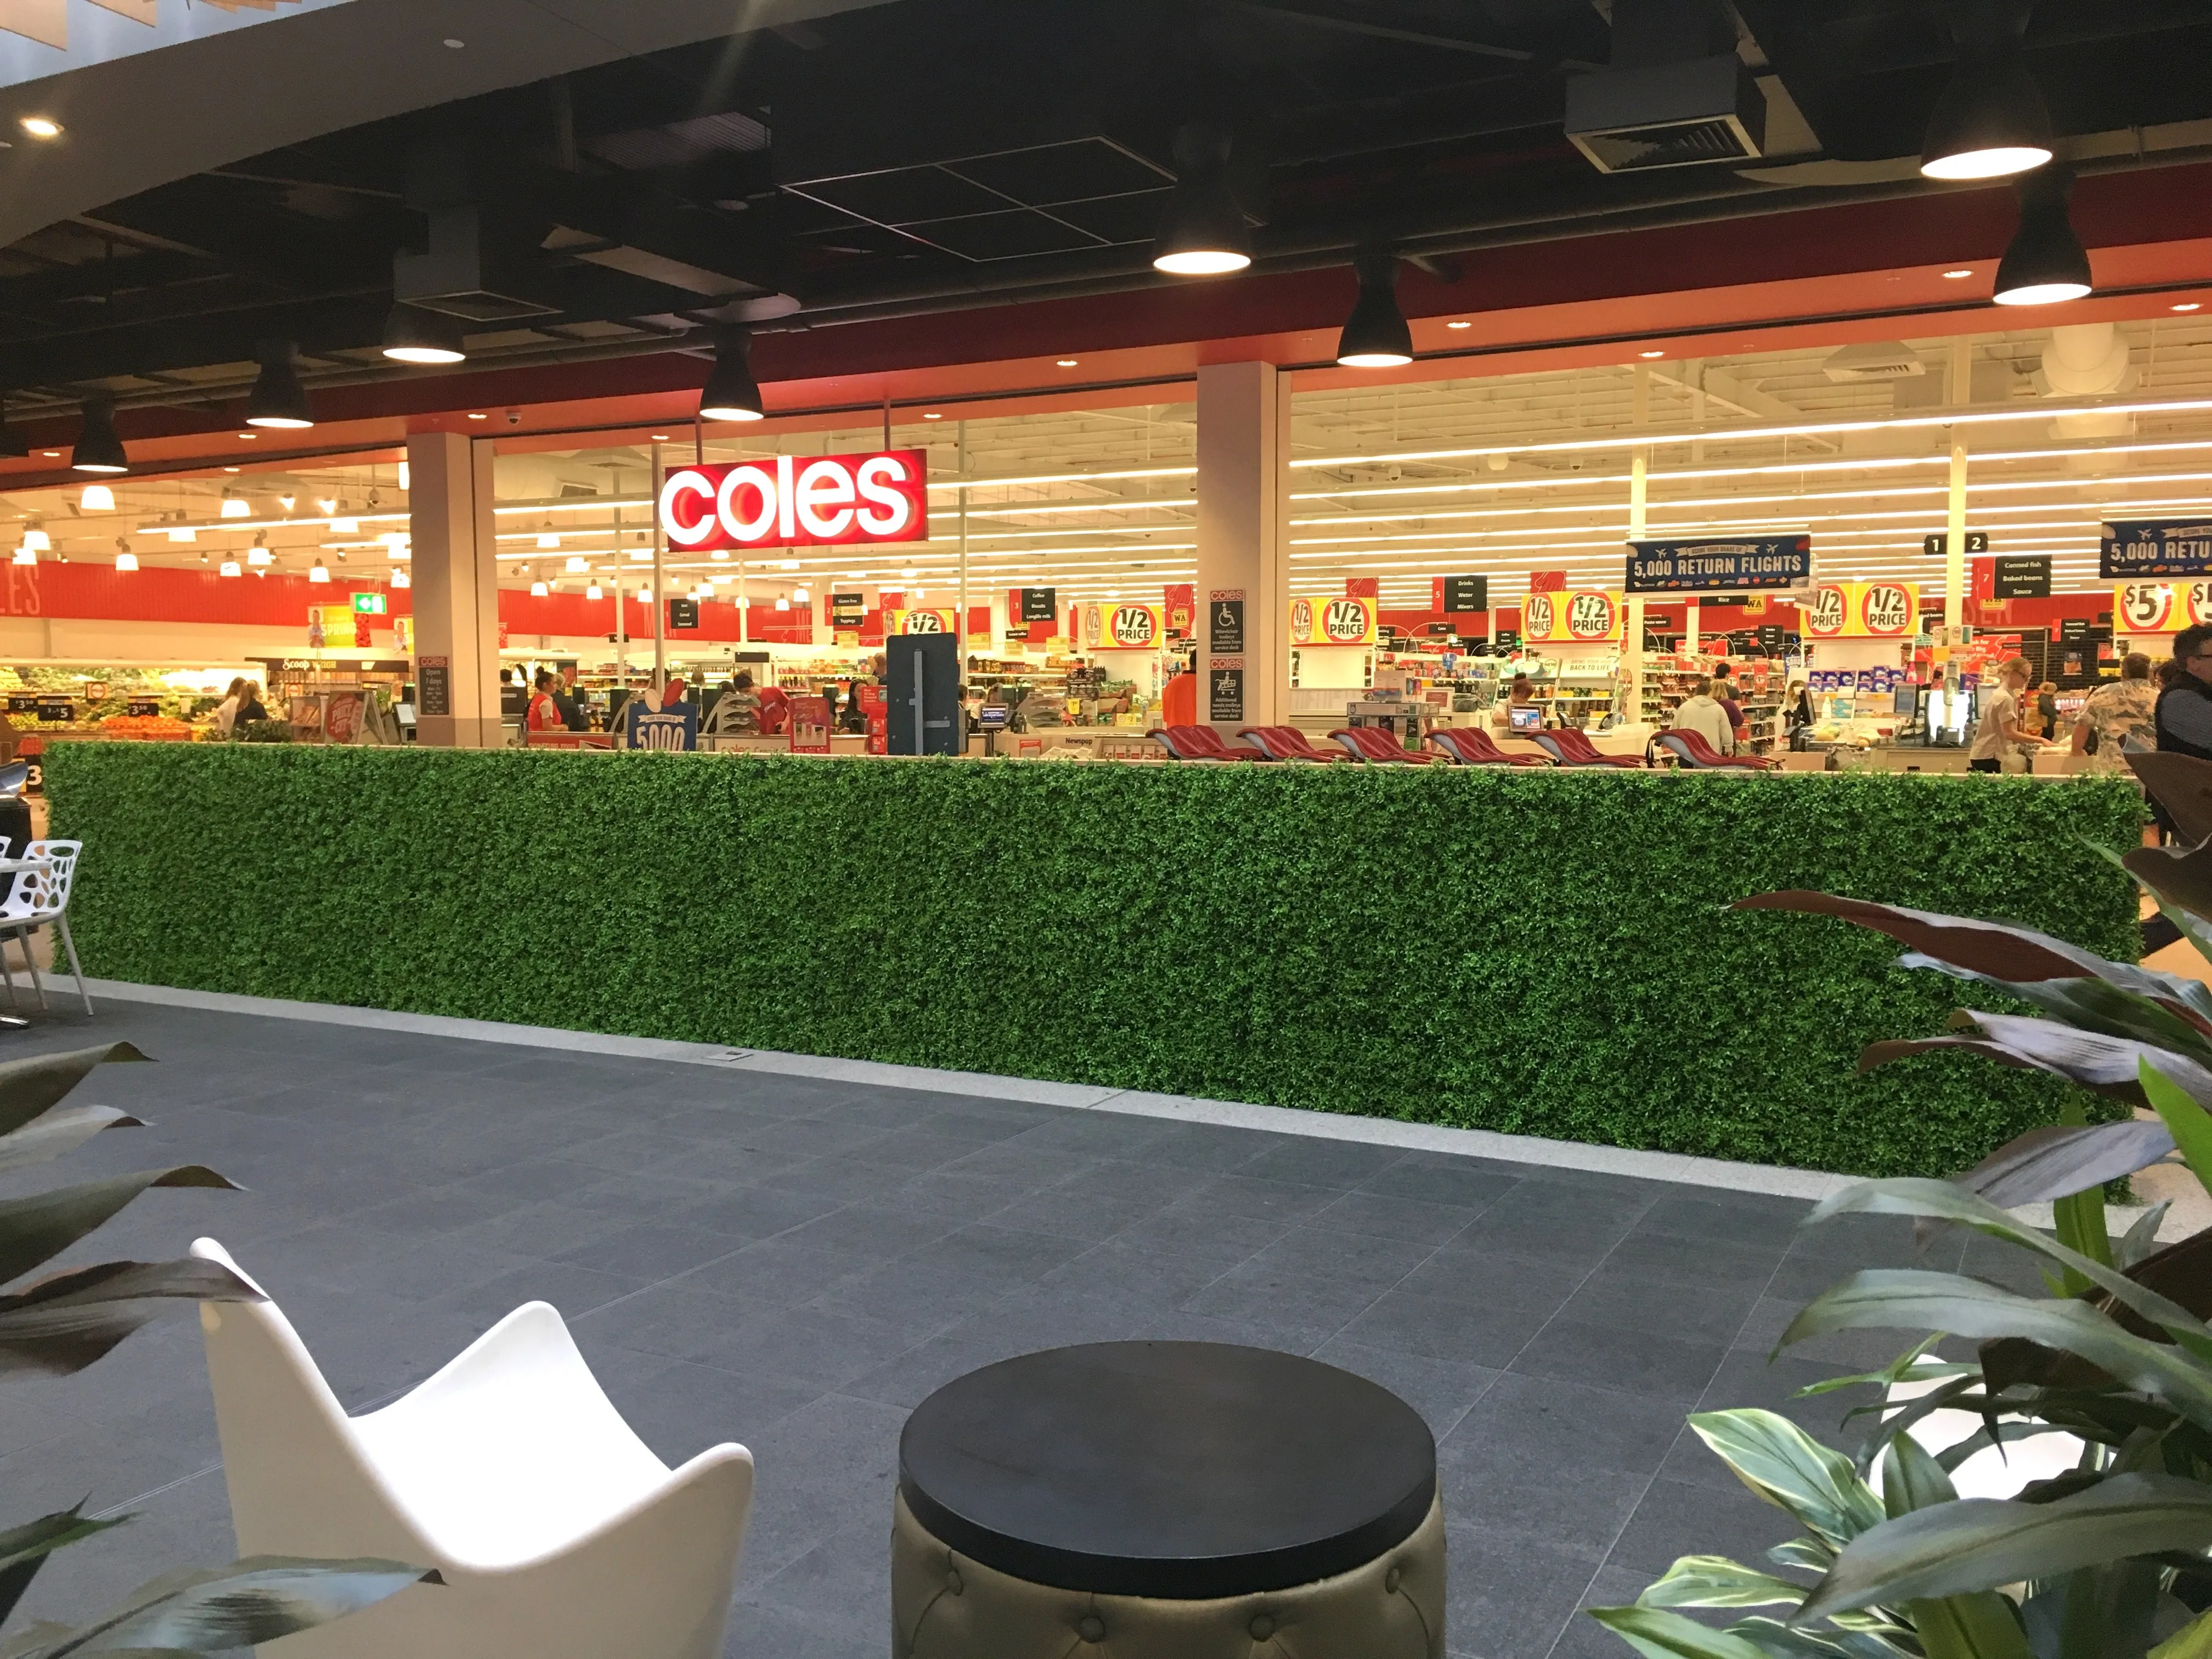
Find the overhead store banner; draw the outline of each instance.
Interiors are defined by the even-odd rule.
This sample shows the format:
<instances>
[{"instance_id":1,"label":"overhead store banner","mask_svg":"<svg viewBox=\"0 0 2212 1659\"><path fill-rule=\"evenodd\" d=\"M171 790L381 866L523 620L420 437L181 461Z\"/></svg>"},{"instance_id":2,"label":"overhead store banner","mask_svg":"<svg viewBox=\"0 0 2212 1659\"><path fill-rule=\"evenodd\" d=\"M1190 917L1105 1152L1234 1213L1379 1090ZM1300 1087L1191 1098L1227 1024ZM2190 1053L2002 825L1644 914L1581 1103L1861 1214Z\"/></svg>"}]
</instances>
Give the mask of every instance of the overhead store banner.
<instances>
[{"instance_id":1,"label":"overhead store banner","mask_svg":"<svg viewBox=\"0 0 2212 1659\"><path fill-rule=\"evenodd\" d=\"M1475 614L1486 612L1490 609L1486 575L1461 575L1434 579L1434 607L1449 614Z\"/></svg>"},{"instance_id":2,"label":"overhead store banner","mask_svg":"<svg viewBox=\"0 0 2212 1659\"><path fill-rule=\"evenodd\" d=\"M927 539L927 453L920 449L817 457L781 456L757 462L679 467L667 477L659 499L659 524L672 547L688 551L732 550L761 547L908 542Z\"/></svg>"},{"instance_id":3,"label":"overhead store banner","mask_svg":"<svg viewBox=\"0 0 2212 1659\"><path fill-rule=\"evenodd\" d=\"M1916 599L1910 586L1894 582L1826 583L1813 586L1801 605L1800 628L1805 637L1819 639L1898 637L1913 633L1916 621Z\"/></svg>"},{"instance_id":4,"label":"overhead store banner","mask_svg":"<svg viewBox=\"0 0 2212 1659\"><path fill-rule=\"evenodd\" d=\"M2114 521L2102 526L2100 577L2118 582L2145 577L2184 576L2212 574L2212 522Z\"/></svg>"},{"instance_id":5,"label":"overhead store banner","mask_svg":"<svg viewBox=\"0 0 2212 1659\"><path fill-rule=\"evenodd\" d=\"M1083 647L1089 650L1156 650L1162 645L1165 631L1162 605L1142 603L1121 603L1103 605L1093 603L1082 607Z\"/></svg>"},{"instance_id":6,"label":"overhead store banner","mask_svg":"<svg viewBox=\"0 0 2212 1659\"><path fill-rule=\"evenodd\" d=\"M1378 637L1378 599L1365 597L1330 599L1299 599L1292 600L1291 616L1291 643L1294 646L1366 647L1375 645Z\"/></svg>"},{"instance_id":7,"label":"overhead store banner","mask_svg":"<svg viewBox=\"0 0 2212 1659\"><path fill-rule=\"evenodd\" d=\"M884 613L885 634L889 635L954 633L957 617L954 609L936 609L894 610Z\"/></svg>"},{"instance_id":8,"label":"overhead store banner","mask_svg":"<svg viewBox=\"0 0 2212 1659\"><path fill-rule=\"evenodd\" d=\"M2186 628L2212 623L2212 580L2181 583L2142 582L2122 584L2113 589L2114 631L2127 634L2172 634Z\"/></svg>"},{"instance_id":9,"label":"overhead store banner","mask_svg":"<svg viewBox=\"0 0 2212 1659\"><path fill-rule=\"evenodd\" d=\"M1631 541L1625 590L1630 593L1686 592L1725 592L1807 588L1812 585L1812 545L1808 535L1753 539Z\"/></svg>"},{"instance_id":10,"label":"overhead store banner","mask_svg":"<svg viewBox=\"0 0 2212 1659\"><path fill-rule=\"evenodd\" d=\"M1625 619L1625 596L1618 591L1583 590L1553 592L1532 592L1523 603L1522 635L1527 644L1589 644L1621 641Z\"/></svg>"}]
</instances>

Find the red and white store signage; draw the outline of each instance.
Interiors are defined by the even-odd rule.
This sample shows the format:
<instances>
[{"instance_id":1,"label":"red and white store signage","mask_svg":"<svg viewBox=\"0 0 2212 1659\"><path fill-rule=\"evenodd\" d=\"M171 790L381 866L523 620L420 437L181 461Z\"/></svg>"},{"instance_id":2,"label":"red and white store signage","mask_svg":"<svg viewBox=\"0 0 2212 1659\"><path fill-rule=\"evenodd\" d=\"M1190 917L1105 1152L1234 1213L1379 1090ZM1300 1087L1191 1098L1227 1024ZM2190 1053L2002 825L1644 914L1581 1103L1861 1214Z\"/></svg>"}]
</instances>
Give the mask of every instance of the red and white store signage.
<instances>
[{"instance_id":1,"label":"red and white store signage","mask_svg":"<svg viewBox=\"0 0 2212 1659\"><path fill-rule=\"evenodd\" d=\"M659 523L672 548L691 551L916 541L928 538L927 453L917 449L818 457L777 456L771 460L686 466L668 474L659 498Z\"/></svg>"}]
</instances>

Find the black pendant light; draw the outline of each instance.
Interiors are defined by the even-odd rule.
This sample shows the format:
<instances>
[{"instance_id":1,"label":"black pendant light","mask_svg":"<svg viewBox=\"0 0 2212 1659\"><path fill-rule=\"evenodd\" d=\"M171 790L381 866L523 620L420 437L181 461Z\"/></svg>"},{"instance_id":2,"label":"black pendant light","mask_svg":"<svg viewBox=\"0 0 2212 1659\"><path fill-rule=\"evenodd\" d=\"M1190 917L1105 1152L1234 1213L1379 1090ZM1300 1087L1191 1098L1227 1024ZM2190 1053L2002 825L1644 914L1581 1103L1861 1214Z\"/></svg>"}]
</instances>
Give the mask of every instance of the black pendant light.
<instances>
[{"instance_id":1,"label":"black pendant light","mask_svg":"<svg viewBox=\"0 0 2212 1659\"><path fill-rule=\"evenodd\" d=\"M314 424L307 393L299 380L293 363L294 344L289 341L263 341L258 354L262 368L246 403L246 423L252 427L283 429L304 429Z\"/></svg>"},{"instance_id":2,"label":"black pendant light","mask_svg":"<svg viewBox=\"0 0 2212 1659\"><path fill-rule=\"evenodd\" d=\"M105 392L88 395L83 404L81 434L70 458L70 467L75 471L105 475L127 473L130 462L114 422L112 398Z\"/></svg>"},{"instance_id":3,"label":"black pendant light","mask_svg":"<svg viewBox=\"0 0 2212 1659\"><path fill-rule=\"evenodd\" d=\"M1395 298L1397 261L1389 254L1364 256L1356 264L1359 283L1357 302L1340 334L1336 360L1340 365L1355 368L1391 368L1408 364L1414 359L1410 329Z\"/></svg>"},{"instance_id":4,"label":"black pendant light","mask_svg":"<svg viewBox=\"0 0 2212 1659\"><path fill-rule=\"evenodd\" d=\"M2020 227L1999 267L1992 298L2002 306L2030 306L2060 302L2087 297L2094 289L2089 257L2071 225L2068 207L2074 178L2070 168L2055 164L2023 177L2016 186L2021 203Z\"/></svg>"},{"instance_id":5,"label":"black pendant light","mask_svg":"<svg viewBox=\"0 0 2212 1659\"><path fill-rule=\"evenodd\" d=\"M1986 179L2015 175L2048 163L2054 155L2053 128L2047 104L2017 47L1971 53L1961 59L1932 115L1924 142L1921 173L1929 178L1948 180Z\"/></svg>"},{"instance_id":6,"label":"black pendant light","mask_svg":"<svg viewBox=\"0 0 2212 1659\"><path fill-rule=\"evenodd\" d=\"M1178 131L1174 151L1179 175L1156 237L1153 265L1164 274L1188 276L1219 276L1243 270L1252 264L1249 227L1230 188L1227 167L1232 142L1226 131L1200 123L1191 123Z\"/></svg>"},{"instance_id":7,"label":"black pendant light","mask_svg":"<svg viewBox=\"0 0 2212 1659\"><path fill-rule=\"evenodd\" d=\"M699 412L702 419L729 422L756 421L765 417L763 394L750 367L750 335L748 330L735 328L723 331L717 338L715 365L702 393Z\"/></svg>"},{"instance_id":8,"label":"black pendant light","mask_svg":"<svg viewBox=\"0 0 2212 1659\"><path fill-rule=\"evenodd\" d=\"M382 352L386 358L412 364L451 364L465 361L466 354L457 320L404 304L396 306L390 314L384 332Z\"/></svg>"}]
</instances>

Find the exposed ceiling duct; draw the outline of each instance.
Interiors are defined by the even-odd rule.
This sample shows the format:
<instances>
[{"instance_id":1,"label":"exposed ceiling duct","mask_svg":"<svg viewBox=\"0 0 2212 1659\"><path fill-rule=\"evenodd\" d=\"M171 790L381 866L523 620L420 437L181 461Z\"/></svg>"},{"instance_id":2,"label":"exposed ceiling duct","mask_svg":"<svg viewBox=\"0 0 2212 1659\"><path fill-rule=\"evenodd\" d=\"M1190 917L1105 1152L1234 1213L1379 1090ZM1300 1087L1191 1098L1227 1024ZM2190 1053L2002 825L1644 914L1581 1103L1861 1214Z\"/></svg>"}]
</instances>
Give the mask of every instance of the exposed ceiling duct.
<instances>
[{"instance_id":1,"label":"exposed ceiling duct","mask_svg":"<svg viewBox=\"0 0 2212 1659\"><path fill-rule=\"evenodd\" d=\"M1722 161L1742 162L1762 156L1767 104L1748 66L1737 56L1734 21L1714 0L1613 0L1609 67L1569 81L1566 90L1565 135L1601 173L1616 173Z\"/></svg>"},{"instance_id":2,"label":"exposed ceiling duct","mask_svg":"<svg viewBox=\"0 0 2212 1659\"><path fill-rule=\"evenodd\" d=\"M2113 323L2100 323L2054 327L2034 381L2039 393L2067 400L2119 395L2132 389L2139 379L2128 344ZM2130 434L2131 417L2124 414L2098 413L2061 416L2052 422L2051 435L2063 439L2123 438Z\"/></svg>"}]
</instances>

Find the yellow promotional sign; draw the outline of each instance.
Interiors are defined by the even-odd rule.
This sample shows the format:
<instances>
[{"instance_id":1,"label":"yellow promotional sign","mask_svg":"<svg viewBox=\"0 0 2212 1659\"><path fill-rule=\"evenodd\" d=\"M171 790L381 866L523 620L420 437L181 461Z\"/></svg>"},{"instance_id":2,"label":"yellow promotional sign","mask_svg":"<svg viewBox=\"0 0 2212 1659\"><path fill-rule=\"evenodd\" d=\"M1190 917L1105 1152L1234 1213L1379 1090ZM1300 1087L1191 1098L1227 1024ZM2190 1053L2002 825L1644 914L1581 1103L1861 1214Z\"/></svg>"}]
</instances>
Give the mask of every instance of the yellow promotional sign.
<instances>
[{"instance_id":1,"label":"yellow promotional sign","mask_svg":"<svg viewBox=\"0 0 2212 1659\"><path fill-rule=\"evenodd\" d=\"M1911 635L1917 627L1917 599L1911 586L1897 582L1819 583L1804 595L1801 613L1801 630L1807 637L1818 639L1898 637Z\"/></svg>"},{"instance_id":2,"label":"yellow promotional sign","mask_svg":"<svg viewBox=\"0 0 2212 1659\"><path fill-rule=\"evenodd\" d=\"M891 610L884 614L886 635L933 634L950 634L956 631L956 614L952 609Z\"/></svg>"},{"instance_id":3,"label":"yellow promotional sign","mask_svg":"<svg viewBox=\"0 0 2212 1659\"><path fill-rule=\"evenodd\" d=\"M2112 590L2115 632L2130 635L2176 633L2185 628L2212 622L2212 580L2198 580L2181 582L2135 582L2116 585Z\"/></svg>"},{"instance_id":4,"label":"yellow promotional sign","mask_svg":"<svg viewBox=\"0 0 2212 1659\"><path fill-rule=\"evenodd\" d=\"M1088 650L1156 650L1161 647L1166 632L1164 605L1134 601L1107 605L1088 604L1082 608L1084 647Z\"/></svg>"},{"instance_id":5,"label":"yellow promotional sign","mask_svg":"<svg viewBox=\"0 0 2212 1659\"><path fill-rule=\"evenodd\" d=\"M1523 601L1522 635L1524 642L1571 645L1618 642L1623 639L1625 626L1625 596L1620 591L1569 590L1529 593Z\"/></svg>"},{"instance_id":6,"label":"yellow promotional sign","mask_svg":"<svg viewBox=\"0 0 2212 1659\"><path fill-rule=\"evenodd\" d=\"M1336 599L1298 599L1292 600L1291 614L1291 641L1293 646L1364 647L1375 645L1378 637L1377 615L1378 601L1370 598L1348 598Z\"/></svg>"}]
</instances>

